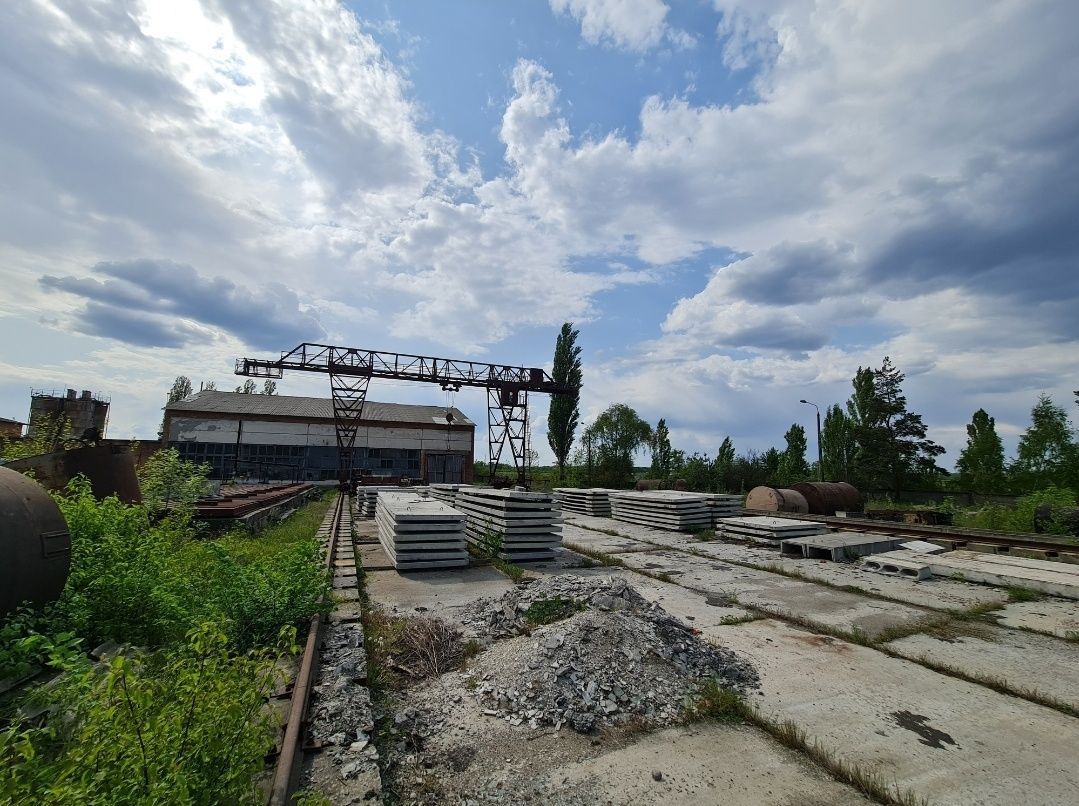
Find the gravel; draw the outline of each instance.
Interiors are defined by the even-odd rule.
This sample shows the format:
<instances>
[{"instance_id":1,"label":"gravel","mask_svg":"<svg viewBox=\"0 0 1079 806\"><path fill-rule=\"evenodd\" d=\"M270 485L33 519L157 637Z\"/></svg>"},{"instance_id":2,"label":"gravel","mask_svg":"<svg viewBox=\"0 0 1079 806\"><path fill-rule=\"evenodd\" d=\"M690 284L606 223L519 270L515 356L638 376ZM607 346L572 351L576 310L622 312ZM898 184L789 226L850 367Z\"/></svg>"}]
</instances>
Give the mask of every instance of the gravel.
<instances>
[{"instance_id":1,"label":"gravel","mask_svg":"<svg viewBox=\"0 0 1079 806\"><path fill-rule=\"evenodd\" d=\"M473 661L465 685L482 712L532 729L567 726L584 734L601 727L642 721L650 727L670 724L679 720L684 703L709 679L741 691L758 687L758 677L752 665L731 651L702 640L697 632L642 596L624 580L612 577L558 576L513 589L498 599L477 601L464 615L464 623L482 637L497 640ZM550 601L573 602L568 619L536 627L528 621L529 608L538 604L541 611Z\"/></svg>"}]
</instances>

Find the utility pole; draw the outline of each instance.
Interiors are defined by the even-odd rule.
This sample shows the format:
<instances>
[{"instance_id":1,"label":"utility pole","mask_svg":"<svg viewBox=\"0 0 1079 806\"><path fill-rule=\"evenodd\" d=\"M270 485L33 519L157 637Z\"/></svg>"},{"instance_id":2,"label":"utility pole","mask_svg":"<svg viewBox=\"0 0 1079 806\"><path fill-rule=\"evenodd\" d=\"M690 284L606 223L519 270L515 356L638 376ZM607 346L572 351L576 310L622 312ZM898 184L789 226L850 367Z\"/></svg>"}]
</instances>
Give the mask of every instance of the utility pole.
<instances>
[{"instance_id":1,"label":"utility pole","mask_svg":"<svg viewBox=\"0 0 1079 806\"><path fill-rule=\"evenodd\" d=\"M816 404L801 398L800 403L813 406L816 411L816 427L818 454L818 477L821 482L824 482L823 463L823 452L821 440L821 422L819 408Z\"/></svg>"}]
</instances>

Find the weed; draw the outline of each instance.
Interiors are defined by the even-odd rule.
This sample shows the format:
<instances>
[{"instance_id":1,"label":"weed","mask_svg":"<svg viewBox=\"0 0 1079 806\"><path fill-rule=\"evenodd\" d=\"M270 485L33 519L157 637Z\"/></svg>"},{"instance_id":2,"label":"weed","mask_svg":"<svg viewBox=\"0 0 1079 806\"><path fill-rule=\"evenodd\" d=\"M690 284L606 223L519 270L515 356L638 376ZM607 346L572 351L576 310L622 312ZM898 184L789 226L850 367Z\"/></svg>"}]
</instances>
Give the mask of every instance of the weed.
<instances>
[{"instance_id":1,"label":"weed","mask_svg":"<svg viewBox=\"0 0 1079 806\"><path fill-rule=\"evenodd\" d=\"M464 682L465 688L469 691L475 691L478 687L478 681L473 677L468 677Z\"/></svg>"},{"instance_id":2,"label":"weed","mask_svg":"<svg viewBox=\"0 0 1079 806\"><path fill-rule=\"evenodd\" d=\"M462 648L462 656L465 661L470 660L484 651L485 647L483 643L473 638L465 642Z\"/></svg>"},{"instance_id":3,"label":"weed","mask_svg":"<svg viewBox=\"0 0 1079 806\"><path fill-rule=\"evenodd\" d=\"M625 567L626 563L622 559L606 553L566 541L563 541L563 547L597 562L601 565L612 567Z\"/></svg>"},{"instance_id":4,"label":"weed","mask_svg":"<svg viewBox=\"0 0 1079 806\"><path fill-rule=\"evenodd\" d=\"M723 626L732 626L751 622L759 620L760 616L747 613L746 615L738 616L727 616L721 619L719 624Z\"/></svg>"},{"instance_id":5,"label":"weed","mask_svg":"<svg viewBox=\"0 0 1079 806\"><path fill-rule=\"evenodd\" d=\"M1007 586L1008 602L1028 602L1041 600L1045 597L1041 593L1021 586Z\"/></svg>"},{"instance_id":6,"label":"weed","mask_svg":"<svg viewBox=\"0 0 1079 806\"><path fill-rule=\"evenodd\" d=\"M515 564L496 557L491 560L491 564L500 571L511 579L515 583L520 583L525 577L525 569Z\"/></svg>"},{"instance_id":7,"label":"weed","mask_svg":"<svg viewBox=\"0 0 1079 806\"><path fill-rule=\"evenodd\" d=\"M1079 643L1079 631L1071 630L1073 631L1066 631L1063 637L1066 641L1072 642Z\"/></svg>"},{"instance_id":8,"label":"weed","mask_svg":"<svg viewBox=\"0 0 1079 806\"><path fill-rule=\"evenodd\" d=\"M704 720L710 720L725 724L739 723L745 720L747 707L741 695L735 690L720 685L714 680L710 680L701 686L694 696L683 706L682 721L687 723Z\"/></svg>"},{"instance_id":9,"label":"weed","mask_svg":"<svg viewBox=\"0 0 1079 806\"><path fill-rule=\"evenodd\" d=\"M713 528L703 528L705 529L692 530L690 533L693 538L699 541L706 542L716 541L718 538Z\"/></svg>"},{"instance_id":10,"label":"weed","mask_svg":"<svg viewBox=\"0 0 1079 806\"><path fill-rule=\"evenodd\" d=\"M333 801L321 791L312 789L305 788L296 793L293 797L296 806L333 806Z\"/></svg>"},{"instance_id":11,"label":"weed","mask_svg":"<svg viewBox=\"0 0 1079 806\"><path fill-rule=\"evenodd\" d=\"M571 599L554 598L540 600L533 602L524 613L525 620L530 624L535 626L548 624L566 619L584 609L584 605Z\"/></svg>"}]
</instances>

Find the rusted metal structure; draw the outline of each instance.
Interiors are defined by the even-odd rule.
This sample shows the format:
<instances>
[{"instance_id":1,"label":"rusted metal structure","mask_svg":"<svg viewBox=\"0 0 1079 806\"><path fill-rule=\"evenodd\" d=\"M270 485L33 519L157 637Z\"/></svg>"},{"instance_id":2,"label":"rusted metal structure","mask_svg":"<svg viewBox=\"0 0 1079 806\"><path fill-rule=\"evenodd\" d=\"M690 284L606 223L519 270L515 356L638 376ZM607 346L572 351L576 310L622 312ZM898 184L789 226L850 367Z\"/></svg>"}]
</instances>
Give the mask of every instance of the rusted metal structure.
<instances>
[{"instance_id":1,"label":"rusted metal structure","mask_svg":"<svg viewBox=\"0 0 1079 806\"><path fill-rule=\"evenodd\" d=\"M542 369L308 343L304 343L274 359L238 358L234 374L251 377L279 379L286 370L325 373L330 376L339 465L339 480L344 487L352 482L355 442L370 380L376 378L439 384L445 391L457 391L466 386L486 389L488 397L488 435L491 478L508 444L519 484L527 486L530 468L528 452L528 393L566 394L573 390L561 387Z\"/></svg>"},{"instance_id":2,"label":"rusted metal structure","mask_svg":"<svg viewBox=\"0 0 1079 806\"><path fill-rule=\"evenodd\" d=\"M860 511L860 495L858 490L847 482L804 482L792 485L792 489L801 494L805 499L808 505L808 513L822 515L834 515L838 511Z\"/></svg>"},{"instance_id":3,"label":"rusted metal structure","mask_svg":"<svg viewBox=\"0 0 1079 806\"><path fill-rule=\"evenodd\" d=\"M137 503L141 501L141 492L135 468L135 456L127 443L77 447L10 461L5 466L23 473L30 472L48 490L63 490L74 477L84 475L90 483L93 495L100 500L114 494L124 503Z\"/></svg>"},{"instance_id":4,"label":"rusted metal structure","mask_svg":"<svg viewBox=\"0 0 1079 806\"><path fill-rule=\"evenodd\" d=\"M758 486L749 491L746 500L746 509L774 512L804 514L809 511L808 503L802 494L793 489L775 488L764 486Z\"/></svg>"},{"instance_id":5,"label":"rusted metal structure","mask_svg":"<svg viewBox=\"0 0 1079 806\"><path fill-rule=\"evenodd\" d=\"M39 436L39 429L50 428L57 430L51 435L57 440L61 438L64 424L69 425L72 437L79 438L91 433L97 438L105 437L111 400L107 397L86 389L77 394L73 388L65 391L31 390L31 404L27 436Z\"/></svg>"},{"instance_id":6,"label":"rusted metal structure","mask_svg":"<svg viewBox=\"0 0 1079 806\"><path fill-rule=\"evenodd\" d=\"M67 525L58 507L42 486L23 474L0 466L0 546L4 559L0 566L0 616L13 611L20 603L27 601L35 605L42 605L54 600L60 595L68 576L70 561L70 538Z\"/></svg>"}]
</instances>

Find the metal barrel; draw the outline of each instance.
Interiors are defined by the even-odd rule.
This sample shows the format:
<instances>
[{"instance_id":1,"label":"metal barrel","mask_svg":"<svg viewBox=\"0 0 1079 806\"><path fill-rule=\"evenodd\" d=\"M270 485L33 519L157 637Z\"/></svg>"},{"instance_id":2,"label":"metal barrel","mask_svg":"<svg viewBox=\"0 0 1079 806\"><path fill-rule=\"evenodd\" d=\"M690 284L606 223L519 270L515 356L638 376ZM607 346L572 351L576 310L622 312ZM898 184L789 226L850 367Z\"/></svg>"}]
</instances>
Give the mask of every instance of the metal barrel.
<instances>
[{"instance_id":1,"label":"metal barrel","mask_svg":"<svg viewBox=\"0 0 1079 806\"><path fill-rule=\"evenodd\" d=\"M70 563L70 538L66 522L56 504L42 486L21 473L0 466L0 552L5 560L0 565L0 615L12 612L22 601L41 606L58 598L67 580Z\"/></svg>"},{"instance_id":2,"label":"metal barrel","mask_svg":"<svg viewBox=\"0 0 1079 806\"><path fill-rule=\"evenodd\" d=\"M808 513L819 515L833 515L838 511L858 510L860 497L856 488L844 482L803 482L793 485L793 489L799 492L806 500L808 507Z\"/></svg>"},{"instance_id":3,"label":"metal barrel","mask_svg":"<svg viewBox=\"0 0 1079 806\"><path fill-rule=\"evenodd\" d=\"M747 509L752 509L764 511L805 514L809 511L807 502L804 496L796 490L792 489L759 486L752 489L747 496L745 505Z\"/></svg>"}]
</instances>

